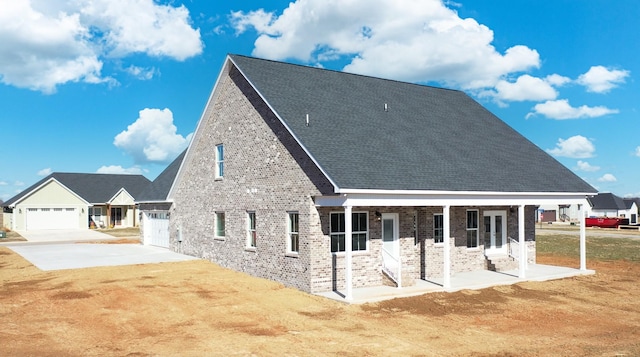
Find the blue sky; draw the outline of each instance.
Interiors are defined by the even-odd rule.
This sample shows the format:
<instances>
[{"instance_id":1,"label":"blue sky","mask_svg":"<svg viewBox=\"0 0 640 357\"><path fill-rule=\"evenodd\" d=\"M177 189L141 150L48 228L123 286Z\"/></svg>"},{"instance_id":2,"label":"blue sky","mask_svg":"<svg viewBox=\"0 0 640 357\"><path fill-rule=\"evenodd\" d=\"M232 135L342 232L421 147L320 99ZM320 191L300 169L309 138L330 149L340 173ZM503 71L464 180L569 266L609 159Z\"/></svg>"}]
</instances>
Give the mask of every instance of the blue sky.
<instances>
[{"instance_id":1,"label":"blue sky","mask_svg":"<svg viewBox=\"0 0 640 357\"><path fill-rule=\"evenodd\" d=\"M140 173L152 180L187 146L228 52L463 90L600 191L625 196L640 196L640 83L640 33L636 24L640 11L635 0L442 1L436 0L408 0L186 1L135 0L124 2L105 0L0 0L0 128L1 138L0 199L6 200L51 172L77 172Z\"/></svg>"}]
</instances>

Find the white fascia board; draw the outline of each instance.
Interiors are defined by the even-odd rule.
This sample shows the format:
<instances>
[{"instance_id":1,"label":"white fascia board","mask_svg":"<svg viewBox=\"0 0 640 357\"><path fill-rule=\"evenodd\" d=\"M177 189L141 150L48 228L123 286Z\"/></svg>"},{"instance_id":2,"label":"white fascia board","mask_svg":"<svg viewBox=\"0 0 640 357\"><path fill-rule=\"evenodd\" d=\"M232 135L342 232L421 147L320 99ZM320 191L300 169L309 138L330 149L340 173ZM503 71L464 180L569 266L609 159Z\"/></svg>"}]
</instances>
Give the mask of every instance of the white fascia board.
<instances>
[{"instance_id":1,"label":"white fascia board","mask_svg":"<svg viewBox=\"0 0 640 357\"><path fill-rule=\"evenodd\" d=\"M314 163L316 166L322 173L328 181L332 184L334 188L334 192L340 191L337 185L327 173L323 167L319 163L306 147L299 139L294 132L280 116L278 112L273 108L269 102L245 74L239 66L234 63L236 67L247 81L260 97L264 101L271 111L278 119L281 123L307 155ZM232 62L234 60L228 59Z\"/></svg>"},{"instance_id":2,"label":"white fascia board","mask_svg":"<svg viewBox=\"0 0 640 357\"><path fill-rule=\"evenodd\" d=\"M181 177L184 169L189 160L192 147L192 143L196 142L196 139L200 137L203 123L210 116L208 115L213 109L213 104L218 95L220 82L223 77L228 71L230 61L230 57L228 55L214 85L208 100L204 108L193 135L187 147L187 150L176 175L173 181L166 200L173 202L172 196L173 197L176 184Z\"/></svg>"},{"instance_id":3,"label":"white fascia board","mask_svg":"<svg viewBox=\"0 0 640 357\"><path fill-rule=\"evenodd\" d=\"M173 203L173 201L172 199L168 199L166 200L156 200L138 201L134 201L136 205L137 204L147 204L152 203L150 204L157 203Z\"/></svg>"},{"instance_id":4,"label":"white fascia board","mask_svg":"<svg viewBox=\"0 0 640 357\"><path fill-rule=\"evenodd\" d=\"M82 197L53 177L48 180L44 182L40 185L36 187L29 192L24 195L19 199L14 202L11 206L8 207L13 208L14 208L22 201L31 196L31 195L47 185L52 182L56 182L58 184L70 193L85 203L90 206L91 204Z\"/></svg>"},{"instance_id":5,"label":"white fascia board","mask_svg":"<svg viewBox=\"0 0 640 357\"><path fill-rule=\"evenodd\" d=\"M448 192L440 191L436 192L420 191L380 191L367 193L345 193L334 196L315 196L315 206L393 206L397 207L416 206L506 206L553 204L587 204L586 197L591 194L585 193L517 193L495 192Z\"/></svg>"}]
</instances>

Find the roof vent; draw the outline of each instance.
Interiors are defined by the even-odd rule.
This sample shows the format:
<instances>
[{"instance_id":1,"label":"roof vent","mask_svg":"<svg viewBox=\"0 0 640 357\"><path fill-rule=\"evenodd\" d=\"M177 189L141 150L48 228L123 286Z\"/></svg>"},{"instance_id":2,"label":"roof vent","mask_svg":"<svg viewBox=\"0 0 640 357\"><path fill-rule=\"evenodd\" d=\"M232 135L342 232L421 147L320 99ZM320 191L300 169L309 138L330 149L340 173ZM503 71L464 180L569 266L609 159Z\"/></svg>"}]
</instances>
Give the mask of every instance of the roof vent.
<instances>
[{"instance_id":1,"label":"roof vent","mask_svg":"<svg viewBox=\"0 0 640 357\"><path fill-rule=\"evenodd\" d=\"M384 103L384 111L387 112L388 112L388 104L386 103Z\"/></svg>"},{"instance_id":2,"label":"roof vent","mask_svg":"<svg viewBox=\"0 0 640 357\"><path fill-rule=\"evenodd\" d=\"M308 128L309 124L309 115L307 112L306 117L306 125Z\"/></svg>"}]
</instances>

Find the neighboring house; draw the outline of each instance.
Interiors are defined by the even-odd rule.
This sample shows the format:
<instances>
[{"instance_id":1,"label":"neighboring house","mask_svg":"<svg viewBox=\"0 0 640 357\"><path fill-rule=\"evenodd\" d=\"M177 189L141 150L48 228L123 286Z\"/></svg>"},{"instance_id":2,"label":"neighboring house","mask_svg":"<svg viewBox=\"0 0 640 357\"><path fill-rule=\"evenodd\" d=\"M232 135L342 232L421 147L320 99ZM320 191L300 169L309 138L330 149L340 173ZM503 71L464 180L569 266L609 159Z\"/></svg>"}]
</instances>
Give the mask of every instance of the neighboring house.
<instances>
[{"instance_id":1,"label":"neighboring house","mask_svg":"<svg viewBox=\"0 0 640 357\"><path fill-rule=\"evenodd\" d=\"M167 199L172 203L170 214L170 249L208 259L223 266L313 293L336 290L345 291L345 298L351 300L353 288L394 284L407 287L420 279L442 279L444 288L449 288L452 273L480 270L517 268L521 278L526 278L526 262L535 262L535 211L539 205L555 203L587 205L586 197L597 191L463 92L234 55L227 56ZM585 234L581 230L581 269L586 271ZM515 262L513 256L526 257Z\"/></svg>"},{"instance_id":2,"label":"neighboring house","mask_svg":"<svg viewBox=\"0 0 640 357\"><path fill-rule=\"evenodd\" d=\"M590 217L620 217L629 219L629 224L633 225L638 224L638 206L637 199L630 198L628 199L624 199L611 193L599 193L599 194L588 199L590 208L587 214Z\"/></svg>"},{"instance_id":3,"label":"neighboring house","mask_svg":"<svg viewBox=\"0 0 640 357\"><path fill-rule=\"evenodd\" d=\"M168 198L168 195L182 161L186 152L186 149L137 197L136 203L141 215L140 220L141 237L143 244L169 248L169 215L171 204Z\"/></svg>"},{"instance_id":4,"label":"neighboring house","mask_svg":"<svg viewBox=\"0 0 640 357\"><path fill-rule=\"evenodd\" d=\"M546 204L540 206L538 210L538 215L537 217L538 221L547 222L553 222L576 223L580 222L580 210L579 205L575 204Z\"/></svg>"},{"instance_id":5,"label":"neighboring house","mask_svg":"<svg viewBox=\"0 0 640 357\"><path fill-rule=\"evenodd\" d=\"M52 173L4 203L5 207L12 212L12 230L66 229L86 229L90 227L132 227L138 224L136 217L134 201L136 195L149 185L150 181L143 176L138 175L69 173Z\"/></svg>"}]
</instances>

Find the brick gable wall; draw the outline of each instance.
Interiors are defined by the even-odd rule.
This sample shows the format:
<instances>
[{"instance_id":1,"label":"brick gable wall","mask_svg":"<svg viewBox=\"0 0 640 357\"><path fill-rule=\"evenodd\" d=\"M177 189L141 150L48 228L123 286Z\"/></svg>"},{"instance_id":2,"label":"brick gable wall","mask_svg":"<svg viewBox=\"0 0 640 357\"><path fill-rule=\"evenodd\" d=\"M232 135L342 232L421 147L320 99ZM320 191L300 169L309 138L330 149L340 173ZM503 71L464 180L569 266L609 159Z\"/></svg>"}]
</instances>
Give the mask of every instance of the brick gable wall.
<instances>
[{"instance_id":1,"label":"brick gable wall","mask_svg":"<svg viewBox=\"0 0 640 357\"><path fill-rule=\"evenodd\" d=\"M317 214L311 197L326 192L331 192L333 188L265 104L236 70L232 69L218 84L217 97L200 124L199 135L194 140L176 188L171 216L171 249L207 259L229 268L272 280L306 291L311 291L310 267L315 263L311 261L313 248L312 240L302 238L312 236L319 226ZM287 211L299 212L300 253L296 255L287 255ZM247 211L254 211L256 216L257 248L247 249ZM223 143L225 152L224 179L215 180L215 147ZM215 227L214 217L216 212L225 212L226 234L224 239L214 239Z\"/></svg>"}]
</instances>

